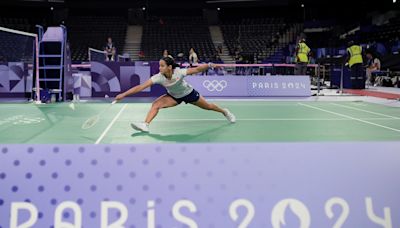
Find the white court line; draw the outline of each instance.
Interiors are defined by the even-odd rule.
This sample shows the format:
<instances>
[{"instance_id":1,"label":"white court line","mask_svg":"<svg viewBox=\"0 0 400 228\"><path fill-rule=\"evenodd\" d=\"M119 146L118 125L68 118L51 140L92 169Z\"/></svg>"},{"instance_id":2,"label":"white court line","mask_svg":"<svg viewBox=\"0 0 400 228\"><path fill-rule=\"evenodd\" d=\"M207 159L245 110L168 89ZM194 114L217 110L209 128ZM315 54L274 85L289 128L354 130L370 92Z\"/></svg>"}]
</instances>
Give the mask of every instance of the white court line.
<instances>
[{"instance_id":1,"label":"white court line","mask_svg":"<svg viewBox=\"0 0 400 228\"><path fill-rule=\"evenodd\" d=\"M382 116L387 117L394 119L400 119L399 117L395 117L395 116L388 115L381 113L374 112L358 108L353 107L340 104L332 103L330 103L330 104L346 108L360 111L368 113Z\"/></svg>"},{"instance_id":2,"label":"white court line","mask_svg":"<svg viewBox=\"0 0 400 228\"><path fill-rule=\"evenodd\" d=\"M399 132L400 132L400 130L398 129L393 128L389 127L374 123L364 120L357 118L342 114L331 111L316 107L309 105L307 105L303 103L298 103L301 105L309 108L318 110L329 113L340 116L354 120L365 123L371 125L372 125L383 128L394 131Z\"/></svg>"},{"instance_id":3,"label":"white court line","mask_svg":"<svg viewBox=\"0 0 400 228\"><path fill-rule=\"evenodd\" d=\"M235 120L240 121L349 121L352 119L344 118L238 118ZM220 118L222 119L157 119L153 121L156 122L170 122L168 121L174 122L191 121L195 122L208 121L228 121L225 119ZM363 120L390 120L393 118L363 118ZM144 120L130 120L128 121L139 122Z\"/></svg>"},{"instance_id":4,"label":"white court line","mask_svg":"<svg viewBox=\"0 0 400 228\"><path fill-rule=\"evenodd\" d=\"M95 144L99 144L103 138L104 138L107 133L111 128L112 126L122 113L127 106L127 104L125 104L118 113L107 127L103 132L100 137L99 137L95 143Z\"/></svg>"},{"instance_id":5,"label":"white court line","mask_svg":"<svg viewBox=\"0 0 400 228\"><path fill-rule=\"evenodd\" d=\"M275 103L275 104L272 102L265 103L261 104L257 103L256 102L252 104L246 103L242 104L238 103L231 103L227 106L258 106L256 107L265 106L294 106L292 107L298 106L298 104L293 102L299 102L297 101L290 101L291 103L287 102L289 103Z\"/></svg>"}]
</instances>

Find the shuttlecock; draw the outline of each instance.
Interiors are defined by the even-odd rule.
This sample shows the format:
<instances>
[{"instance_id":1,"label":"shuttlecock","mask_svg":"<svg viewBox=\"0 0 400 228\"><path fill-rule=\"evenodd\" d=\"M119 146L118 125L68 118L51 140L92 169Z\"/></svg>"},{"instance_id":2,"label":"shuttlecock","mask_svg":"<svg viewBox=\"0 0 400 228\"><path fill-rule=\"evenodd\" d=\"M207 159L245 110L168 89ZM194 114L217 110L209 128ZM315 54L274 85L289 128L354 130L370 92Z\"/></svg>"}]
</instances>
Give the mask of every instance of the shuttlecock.
<instances>
[{"instance_id":1,"label":"shuttlecock","mask_svg":"<svg viewBox=\"0 0 400 228\"><path fill-rule=\"evenodd\" d=\"M109 97L106 93L105 98L109 98Z\"/></svg>"},{"instance_id":2,"label":"shuttlecock","mask_svg":"<svg viewBox=\"0 0 400 228\"><path fill-rule=\"evenodd\" d=\"M75 110L75 106L74 103L70 103L69 105L69 109L70 108L73 110Z\"/></svg>"}]
</instances>

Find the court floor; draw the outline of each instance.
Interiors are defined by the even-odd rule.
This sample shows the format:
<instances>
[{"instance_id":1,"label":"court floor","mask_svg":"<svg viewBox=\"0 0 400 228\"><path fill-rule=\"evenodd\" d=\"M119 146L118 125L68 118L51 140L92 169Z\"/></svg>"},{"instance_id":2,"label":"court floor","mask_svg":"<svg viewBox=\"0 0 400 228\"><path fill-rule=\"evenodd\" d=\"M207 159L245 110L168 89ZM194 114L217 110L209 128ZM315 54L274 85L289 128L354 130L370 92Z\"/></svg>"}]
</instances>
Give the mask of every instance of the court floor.
<instances>
[{"instance_id":1,"label":"court floor","mask_svg":"<svg viewBox=\"0 0 400 228\"><path fill-rule=\"evenodd\" d=\"M74 109L70 108L70 103L60 103L36 105L31 103L0 103L0 144L31 144L54 143L77 144L120 143L124 144L153 143L173 143L177 142L194 143L267 142L327 142L400 141L400 108L366 102L338 101L270 101L260 100L254 101L218 100L213 103L228 108L237 116L237 123L231 124L219 113L203 110L191 105L184 104L171 108L161 110L159 114L150 126L150 133L141 133L134 130L130 127L130 123L143 121L152 103L118 103L112 106L105 102L101 103L76 103ZM104 109L99 122L91 128L85 130L80 126L90 117L99 113Z\"/></svg>"}]
</instances>

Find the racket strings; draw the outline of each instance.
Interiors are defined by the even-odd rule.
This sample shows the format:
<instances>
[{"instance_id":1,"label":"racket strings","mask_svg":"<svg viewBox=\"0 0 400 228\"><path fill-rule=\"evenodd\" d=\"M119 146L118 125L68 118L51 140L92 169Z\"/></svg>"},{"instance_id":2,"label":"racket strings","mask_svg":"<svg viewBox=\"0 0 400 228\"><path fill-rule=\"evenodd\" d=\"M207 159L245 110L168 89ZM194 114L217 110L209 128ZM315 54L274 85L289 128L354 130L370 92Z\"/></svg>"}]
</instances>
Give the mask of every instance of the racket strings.
<instances>
[{"instance_id":1,"label":"racket strings","mask_svg":"<svg viewBox=\"0 0 400 228\"><path fill-rule=\"evenodd\" d=\"M84 129L88 129L94 126L95 125L96 125L100 118L100 115L97 115L93 116L88 119L83 123L81 128Z\"/></svg>"},{"instance_id":2,"label":"racket strings","mask_svg":"<svg viewBox=\"0 0 400 228\"><path fill-rule=\"evenodd\" d=\"M88 129L96 125L100 119L100 116L105 112L113 105L118 101L113 101L110 105L105 108L99 113L94 116L91 117L84 122L81 127L83 129Z\"/></svg>"}]
</instances>

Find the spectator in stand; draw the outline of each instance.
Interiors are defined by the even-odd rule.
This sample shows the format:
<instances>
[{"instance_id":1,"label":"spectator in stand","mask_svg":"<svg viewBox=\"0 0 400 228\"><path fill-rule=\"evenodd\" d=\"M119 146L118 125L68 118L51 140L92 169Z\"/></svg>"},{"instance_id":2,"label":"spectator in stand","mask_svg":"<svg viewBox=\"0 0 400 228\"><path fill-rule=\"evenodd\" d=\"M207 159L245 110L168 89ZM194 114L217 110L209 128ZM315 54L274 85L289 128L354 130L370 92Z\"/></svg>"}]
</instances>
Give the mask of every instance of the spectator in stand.
<instances>
[{"instance_id":1,"label":"spectator in stand","mask_svg":"<svg viewBox=\"0 0 400 228\"><path fill-rule=\"evenodd\" d=\"M163 58L168 57L172 57L172 55L170 55L168 50L166 48L163 52L162 58L163 56Z\"/></svg>"},{"instance_id":2,"label":"spectator in stand","mask_svg":"<svg viewBox=\"0 0 400 228\"><path fill-rule=\"evenodd\" d=\"M366 83L367 86L370 86L374 84L375 80L372 73L379 71L380 71L381 67L381 63L379 59L376 55L372 50L367 50L366 53L367 60L366 77L367 78Z\"/></svg>"},{"instance_id":3,"label":"spectator in stand","mask_svg":"<svg viewBox=\"0 0 400 228\"><path fill-rule=\"evenodd\" d=\"M191 48L189 52L189 63L192 68L192 65L197 65L198 63L198 58L196 52L195 53L194 48Z\"/></svg>"},{"instance_id":4,"label":"spectator in stand","mask_svg":"<svg viewBox=\"0 0 400 228\"><path fill-rule=\"evenodd\" d=\"M106 45L104 50L105 52L106 61L115 61L116 49L113 42L112 43L112 38L110 37L108 37Z\"/></svg>"},{"instance_id":5,"label":"spectator in stand","mask_svg":"<svg viewBox=\"0 0 400 228\"><path fill-rule=\"evenodd\" d=\"M220 56L222 53L222 46L220 43L217 47L217 52Z\"/></svg>"},{"instance_id":6,"label":"spectator in stand","mask_svg":"<svg viewBox=\"0 0 400 228\"><path fill-rule=\"evenodd\" d=\"M141 50L138 55L139 55L139 59L143 60L141 59L145 58L145 55L143 50Z\"/></svg>"}]
</instances>

